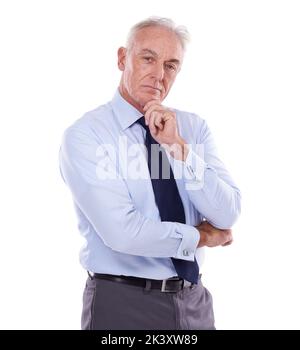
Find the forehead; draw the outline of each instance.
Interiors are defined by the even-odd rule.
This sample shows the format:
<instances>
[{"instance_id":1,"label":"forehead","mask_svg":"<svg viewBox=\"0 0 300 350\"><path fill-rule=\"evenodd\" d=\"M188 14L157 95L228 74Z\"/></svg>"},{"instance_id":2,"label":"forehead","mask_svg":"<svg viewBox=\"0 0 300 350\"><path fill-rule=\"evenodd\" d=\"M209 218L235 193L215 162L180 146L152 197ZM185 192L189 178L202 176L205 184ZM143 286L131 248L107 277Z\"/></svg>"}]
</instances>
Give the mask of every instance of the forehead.
<instances>
[{"instance_id":1,"label":"forehead","mask_svg":"<svg viewBox=\"0 0 300 350\"><path fill-rule=\"evenodd\" d=\"M181 61L183 54L183 50L179 39L176 34L172 32L166 28L160 27L147 27L139 30L135 35L133 41L133 50L137 53L141 52L144 49L149 49L156 52L160 56L162 56L166 59L177 59Z\"/></svg>"}]
</instances>

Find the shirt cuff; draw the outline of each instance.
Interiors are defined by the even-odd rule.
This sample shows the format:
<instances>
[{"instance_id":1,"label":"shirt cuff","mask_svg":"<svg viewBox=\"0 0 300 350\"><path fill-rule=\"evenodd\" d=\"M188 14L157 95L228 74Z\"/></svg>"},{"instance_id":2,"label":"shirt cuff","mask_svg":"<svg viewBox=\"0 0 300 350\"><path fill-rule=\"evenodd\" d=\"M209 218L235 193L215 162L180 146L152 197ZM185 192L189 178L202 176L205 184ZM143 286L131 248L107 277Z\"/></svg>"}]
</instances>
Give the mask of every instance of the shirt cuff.
<instances>
[{"instance_id":1,"label":"shirt cuff","mask_svg":"<svg viewBox=\"0 0 300 350\"><path fill-rule=\"evenodd\" d=\"M194 188L198 190L204 187L204 179L205 169L209 168L208 164L204 161L202 157L192 149L191 145L189 145L189 149L187 157L185 161L183 161L172 158L171 161L173 168L174 177L178 179L183 179L187 185L187 189L192 189Z\"/></svg>"},{"instance_id":2,"label":"shirt cuff","mask_svg":"<svg viewBox=\"0 0 300 350\"><path fill-rule=\"evenodd\" d=\"M184 224L178 223L175 224L179 227L175 230L176 238L181 238L181 242L178 248L176 254L172 257L179 259L191 261L194 261L195 255L196 250L200 239L200 233L195 227Z\"/></svg>"}]
</instances>

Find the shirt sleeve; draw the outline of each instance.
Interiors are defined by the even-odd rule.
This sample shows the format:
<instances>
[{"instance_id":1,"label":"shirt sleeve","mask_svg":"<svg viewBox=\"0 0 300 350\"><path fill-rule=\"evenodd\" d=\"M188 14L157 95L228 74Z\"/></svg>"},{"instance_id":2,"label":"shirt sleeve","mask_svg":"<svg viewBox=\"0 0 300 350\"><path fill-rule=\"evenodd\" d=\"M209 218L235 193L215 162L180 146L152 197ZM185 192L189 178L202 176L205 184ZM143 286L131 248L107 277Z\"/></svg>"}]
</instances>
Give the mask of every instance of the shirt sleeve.
<instances>
[{"instance_id":1,"label":"shirt sleeve","mask_svg":"<svg viewBox=\"0 0 300 350\"><path fill-rule=\"evenodd\" d=\"M140 213L134 206L125 181L117 173L114 161L108 158L99 162L99 147L102 143L88 130L83 130L73 126L65 131L60 151L60 172L65 182L70 189L74 200L105 245L116 251L134 255L150 257L172 257L192 261L200 238L198 230L192 226L175 222L164 222L151 220ZM104 179L100 172L105 168L108 176Z\"/></svg>"},{"instance_id":2,"label":"shirt sleeve","mask_svg":"<svg viewBox=\"0 0 300 350\"><path fill-rule=\"evenodd\" d=\"M189 144L189 151L185 162L173 158L171 161L175 172L182 174L185 188L191 201L197 210L214 226L221 229L226 229L231 228L240 214L241 206L241 196L240 191L237 187L222 161L218 158L217 150L211 133L205 121L201 120L198 125L196 142Z\"/></svg>"}]
</instances>

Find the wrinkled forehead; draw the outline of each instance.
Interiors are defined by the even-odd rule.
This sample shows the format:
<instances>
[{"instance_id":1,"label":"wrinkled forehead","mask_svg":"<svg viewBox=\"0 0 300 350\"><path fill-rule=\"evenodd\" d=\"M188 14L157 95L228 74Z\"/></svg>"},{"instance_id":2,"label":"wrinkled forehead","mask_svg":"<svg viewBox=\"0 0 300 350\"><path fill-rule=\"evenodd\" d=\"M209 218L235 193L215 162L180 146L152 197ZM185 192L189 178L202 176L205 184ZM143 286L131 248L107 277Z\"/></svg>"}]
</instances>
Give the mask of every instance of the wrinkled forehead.
<instances>
[{"instance_id":1,"label":"wrinkled forehead","mask_svg":"<svg viewBox=\"0 0 300 350\"><path fill-rule=\"evenodd\" d=\"M183 49L180 40L176 34L166 28L160 27L147 27L139 30L135 35L132 42L132 49L135 54L138 54L145 50L151 50L157 53L157 55L166 59L176 59L182 62L183 54Z\"/></svg>"}]
</instances>

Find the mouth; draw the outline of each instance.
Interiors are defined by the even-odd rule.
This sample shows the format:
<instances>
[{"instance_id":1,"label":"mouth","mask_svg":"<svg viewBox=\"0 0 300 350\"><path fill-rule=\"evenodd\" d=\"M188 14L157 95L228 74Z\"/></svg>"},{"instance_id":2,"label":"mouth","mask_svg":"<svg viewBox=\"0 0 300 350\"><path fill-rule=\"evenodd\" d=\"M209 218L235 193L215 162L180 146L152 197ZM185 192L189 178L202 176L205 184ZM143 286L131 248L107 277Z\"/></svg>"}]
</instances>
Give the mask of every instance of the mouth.
<instances>
[{"instance_id":1,"label":"mouth","mask_svg":"<svg viewBox=\"0 0 300 350\"><path fill-rule=\"evenodd\" d=\"M147 88L154 90L155 91L161 92L160 93L163 91L161 89L146 85L141 86Z\"/></svg>"}]
</instances>

